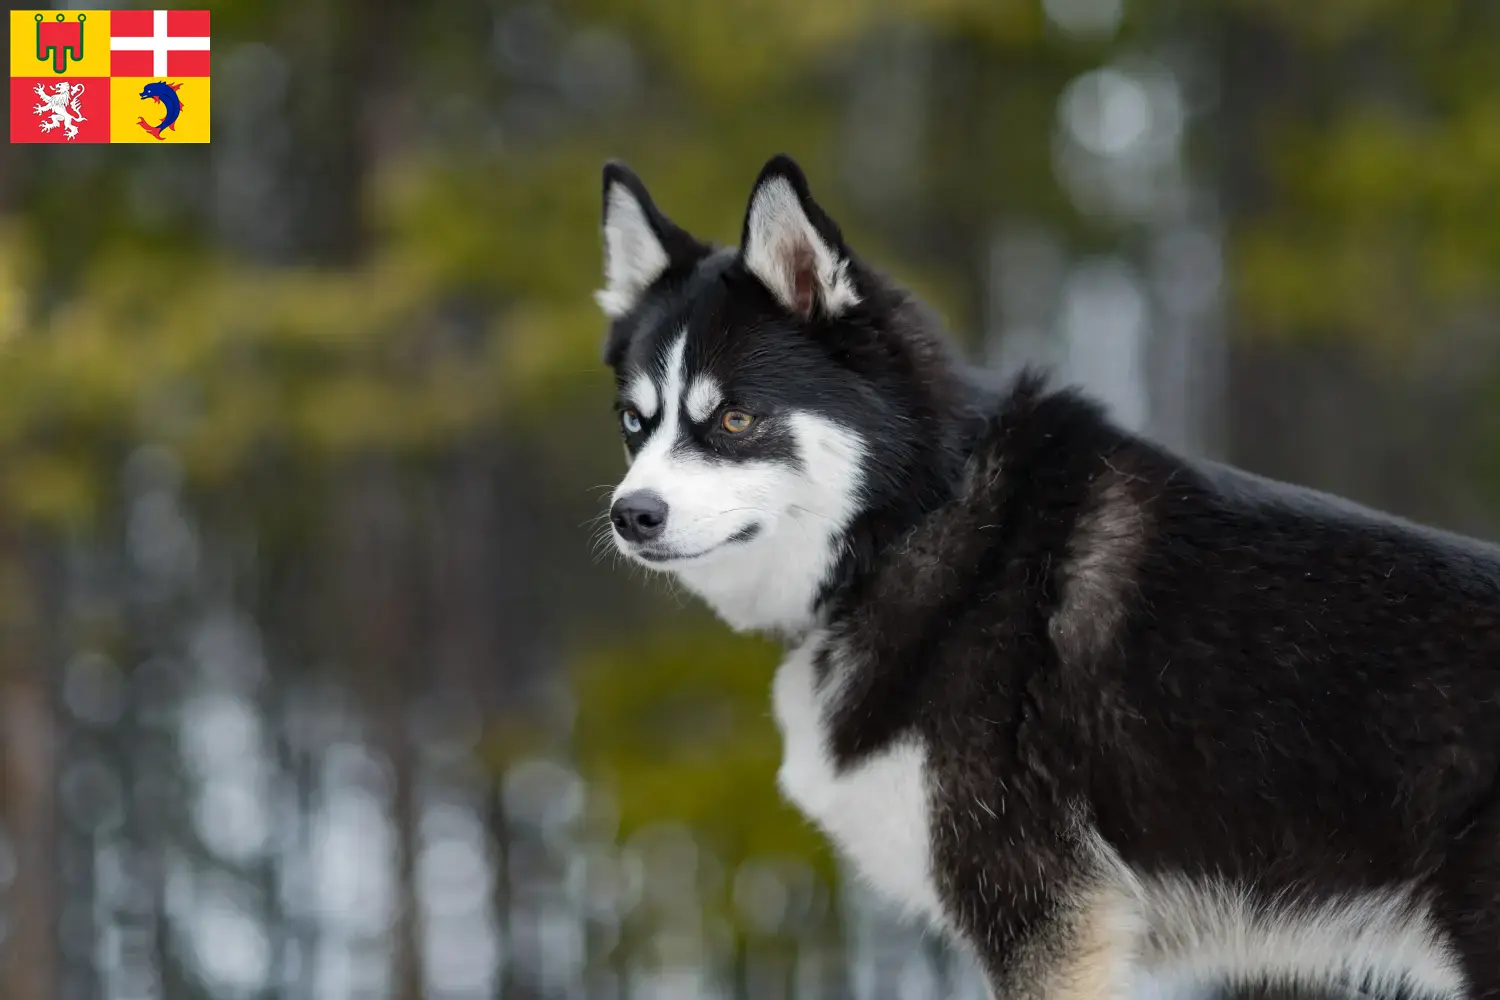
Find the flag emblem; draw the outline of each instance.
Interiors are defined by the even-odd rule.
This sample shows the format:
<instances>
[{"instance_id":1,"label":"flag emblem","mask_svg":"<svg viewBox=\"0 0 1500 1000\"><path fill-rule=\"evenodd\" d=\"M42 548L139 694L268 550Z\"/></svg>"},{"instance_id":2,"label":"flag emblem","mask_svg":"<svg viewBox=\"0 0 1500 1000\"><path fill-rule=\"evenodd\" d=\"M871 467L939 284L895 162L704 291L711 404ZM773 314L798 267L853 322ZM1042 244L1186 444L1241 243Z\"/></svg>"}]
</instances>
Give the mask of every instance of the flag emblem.
<instances>
[{"instance_id":1,"label":"flag emblem","mask_svg":"<svg viewBox=\"0 0 1500 1000\"><path fill-rule=\"evenodd\" d=\"M37 59L52 61L55 73L66 72L69 55L75 61L83 60L83 27L87 14L79 14L74 21L69 22L65 14L59 13L52 22L48 22L42 13L33 15L36 23Z\"/></svg>"},{"instance_id":2,"label":"flag emblem","mask_svg":"<svg viewBox=\"0 0 1500 1000\"><path fill-rule=\"evenodd\" d=\"M80 105L85 88L83 83L71 84L66 81L59 81L53 85L50 92L44 83L35 84L34 92L41 102L34 107L33 113L46 119L37 126L45 133L61 127L66 140L76 139L80 132L79 125L87 122Z\"/></svg>"},{"instance_id":3,"label":"flag emblem","mask_svg":"<svg viewBox=\"0 0 1500 1000\"><path fill-rule=\"evenodd\" d=\"M11 74L10 126L12 143L190 142L207 143L210 136L210 11L141 10L11 11Z\"/></svg>"}]
</instances>

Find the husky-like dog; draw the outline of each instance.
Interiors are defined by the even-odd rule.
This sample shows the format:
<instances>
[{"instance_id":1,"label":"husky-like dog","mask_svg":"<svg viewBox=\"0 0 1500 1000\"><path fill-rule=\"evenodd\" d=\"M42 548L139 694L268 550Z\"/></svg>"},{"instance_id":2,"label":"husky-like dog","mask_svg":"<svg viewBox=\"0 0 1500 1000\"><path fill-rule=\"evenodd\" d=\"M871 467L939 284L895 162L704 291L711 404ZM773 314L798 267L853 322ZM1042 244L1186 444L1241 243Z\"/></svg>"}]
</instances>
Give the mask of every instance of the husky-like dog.
<instances>
[{"instance_id":1,"label":"husky-like dog","mask_svg":"<svg viewBox=\"0 0 1500 1000\"><path fill-rule=\"evenodd\" d=\"M712 247L668 221L630 170L612 162L603 171L605 283L597 298L611 322L606 347L629 467L610 500L616 546L634 563L672 574L734 628L772 633L786 645L772 697L785 748L779 786L888 899L975 950L996 997L1088 1000L1125 995L1139 975L1196 987L1370 989L1437 996L1500 998L1500 550L1311 491L1176 455L1117 426L1089 399L1030 375L995 389L956 358L936 325L906 293L852 252L791 159L774 157L753 185L739 248Z\"/></svg>"}]
</instances>

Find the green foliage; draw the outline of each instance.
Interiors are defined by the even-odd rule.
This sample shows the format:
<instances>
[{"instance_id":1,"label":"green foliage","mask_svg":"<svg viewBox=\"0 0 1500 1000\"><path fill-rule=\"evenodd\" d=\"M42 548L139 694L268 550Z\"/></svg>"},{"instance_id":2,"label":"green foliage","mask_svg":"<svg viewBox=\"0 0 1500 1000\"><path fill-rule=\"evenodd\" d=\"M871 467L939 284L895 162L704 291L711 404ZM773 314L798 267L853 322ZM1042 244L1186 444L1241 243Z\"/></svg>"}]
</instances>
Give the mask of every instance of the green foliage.
<instances>
[{"instance_id":1,"label":"green foliage","mask_svg":"<svg viewBox=\"0 0 1500 1000\"><path fill-rule=\"evenodd\" d=\"M1261 335L1350 337L1370 346L1400 348L1424 341L1433 329L1464 321L1496 304L1493 275L1500 273L1500 189L1491 180L1500 168L1500 67L1492 42L1500 31L1500 7L1458 0L1414 5L1380 0L1342 0L1334 3L1236 4L1276 28L1285 51L1312 66L1294 80L1303 87L1255 110L1258 118L1244 126L1258 131L1267 188L1254 211L1238 219L1231 235L1235 300L1244 325Z\"/></svg>"},{"instance_id":2,"label":"green foliage","mask_svg":"<svg viewBox=\"0 0 1500 1000\"><path fill-rule=\"evenodd\" d=\"M371 448L402 449L430 445L488 416L504 378L501 359L489 353L476 359L421 358L423 319L434 289L422 271L378 262L351 272L267 271L210 260L193 263L140 253L101 259L69 302L50 316L44 328L11 336L0 376L0 445L10 476L6 502L24 516L66 522L98 513L120 455L134 441L153 441L177 448L194 476L222 484L258 448L272 443L327 457ZM159 275L170 272L182 280L180 293L161 296Z\"/></svg>"},{"instance_id":3,"label":"green foliage","mask_svg":"<svg viewBox=\"0 0 1500 1000\"><path fill-rule=\"evenodd\" d=\"M574 750L586 772L603 778L615 789L620 805L623 835L664 820L685 823L703 835L725 862L732 866L752 857L802 856L829 875L829 857L820 837L781 800L775 784L779 744L766 700L778 653L769 643L735 636L715 623L703 628L679 628L603 648L583 658L575 675L578 704Z\"/></svg>"}]
</instances>

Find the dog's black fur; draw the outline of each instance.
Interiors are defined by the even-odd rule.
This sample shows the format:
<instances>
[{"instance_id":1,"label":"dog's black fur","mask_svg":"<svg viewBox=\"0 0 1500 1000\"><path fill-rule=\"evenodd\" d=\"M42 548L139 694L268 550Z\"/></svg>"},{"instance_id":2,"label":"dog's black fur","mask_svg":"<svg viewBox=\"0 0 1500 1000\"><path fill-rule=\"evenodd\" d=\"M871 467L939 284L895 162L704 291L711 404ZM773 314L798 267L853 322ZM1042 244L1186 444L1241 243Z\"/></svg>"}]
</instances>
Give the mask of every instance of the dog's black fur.
<instances>
[{"instance_id":1,"label":"dog's black fur","mask_svg":"<svg viewBox=\"0 0 1500 1000\"><path fill-rule=\"evenodd\" d=\"M925 735L940 789L934 826L947 892L971 935L1000 942L1024 937L1049 883L1067 883L1077 862L1068 849L1071 804L1086 801L1099 833L1131 867L1147 873L1209 873L1254 886L1268 897L1305 894L1309 901L1411 882L1431 890L1436 918L1455 941L1476 996L1500 996L1500 550L1375 513L1340 500L1209 463L1188 461L1113 426L1090 401L1027 378L1006 395L970 461L970 481L835 598L832 621L865 655L856 690L832 728L833 747L847 767L909 728ZM1095 532L1094 546L1119 548L1122 565L1106 567L1082 606L1067 608L1081 527L1111 490L1126 522ZM997 817L972 809L973 790L1004 786L1008 809ZM1108 633L1079 636L1092 623L1069 615L1109 617Z\"/></svg>"},{"instance_id":2,"label":"dog's black fur","mask_svg":"<svg viewBox=\"0 0 1500 1000\"><path fill-rule=\"evenodd\" d=\"M790 160L776 159L765 170L791 177L819 232L849 260L863 300L845 315L791 317L731 259L684 235L653 309L739 311L718 326L764 338L794 328L810 361L858 382L862 392L815 397L872 436L869 500L822 592L816 619L856 663L828 733L836 760L849 769L906 734L921 736L933 775L933 866L944 903L1000 988L1019 987L1017 956L1037 949L1090 862L1079 839L1079 812L1126 865L1139 874L1218 878L1247 888L1264 905L1293 906L1409 885L1453 944L1474 997L1500 998L1500 549L1216 464L1186 459L1118 427L1090 400L1029 374L1002 391L984 390L905 293L853 256ZM636 318L615 324L609 361L656 349ZM975 810L974 801L1000 797L1004 811ZM889 411L872 424L873 399Z\"/></svg>"}]
</instances>

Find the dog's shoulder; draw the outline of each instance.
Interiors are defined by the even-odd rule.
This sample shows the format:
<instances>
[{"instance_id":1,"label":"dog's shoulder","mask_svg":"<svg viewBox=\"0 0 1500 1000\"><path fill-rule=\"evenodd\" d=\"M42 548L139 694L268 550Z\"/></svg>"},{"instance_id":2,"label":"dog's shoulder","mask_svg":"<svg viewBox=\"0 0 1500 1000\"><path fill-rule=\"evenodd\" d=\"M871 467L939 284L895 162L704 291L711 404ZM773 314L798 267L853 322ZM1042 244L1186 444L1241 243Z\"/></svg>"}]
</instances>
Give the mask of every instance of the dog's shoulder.
<instances>
[{"instance_id":1,"label":"dog's shoulder","mask_svg":"<svg viewBox=\"0 0 1500 1000\"><path fill-rule=\"evenodd\" d=\"M997 589L1019 598L1010 575L1031 577L1034 564L1056 572L1063 589L1080 592L1103 583L1101 573L1127 572L1142 526L1137 523L1148 487L1142 485L1135 439L1112 424L1100 406L1077 391L1053 388L1040 373L1024 372L1001 391L975 391L973 405L954 426L955 449L963 458L949 499L926 513L906 534L882 552L863 579L842 598L834 613L842 620L839 632L876 651L912 644L941 624L947 630L965 608L991 602ZM1006 606L1040 608L1038 593L1027 593L1022 601L1006 599Z\"/></svg>"},{"instance_id":2,"label":"dog's shoulder","mask_svg":"<svg viewBox=\"0 0 1500 1000\"><path fill-rule=\"evenodd\" d=\"M952 499L934 510L882 557L855 596L846 630L877 655L928 644L967 621L993 634L997 618L1015 634L1046 634L1062 663L1088 660L1115 647L1130 620L1171 614L1188 631L1213 631L1217 612L1241 623L1316 616L1333 626L1390 628L1468 615L1465 635L1500 624L1500 546L1412 522L1303 486L1284 483L1214 461L1185 457L1120 427L1090 397L1027 372L974 411L963 434L967 462Z\"/></svg>"}]
</instances>

